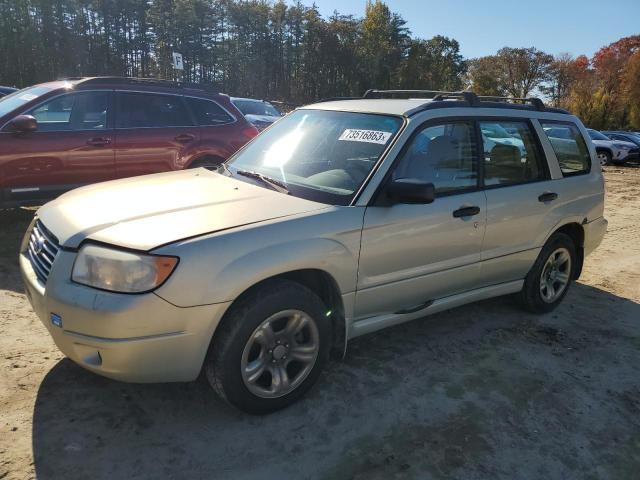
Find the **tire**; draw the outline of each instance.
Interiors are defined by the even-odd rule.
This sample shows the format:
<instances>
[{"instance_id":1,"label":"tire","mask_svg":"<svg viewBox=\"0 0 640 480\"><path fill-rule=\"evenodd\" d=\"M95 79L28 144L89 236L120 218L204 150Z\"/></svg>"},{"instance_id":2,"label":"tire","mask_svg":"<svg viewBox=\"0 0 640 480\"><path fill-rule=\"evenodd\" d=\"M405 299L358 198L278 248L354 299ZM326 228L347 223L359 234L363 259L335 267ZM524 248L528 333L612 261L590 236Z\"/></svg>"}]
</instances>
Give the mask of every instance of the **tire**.
<instances>
[{"instance_id":1,"label":"tire","mask_svg":"<svg viewBox=\"0 0 640 480\"><path fill-rule=\"evenodd\" d=\"M601 166L608 165L610 165L612 161L612 154L607 151L597 151L597 156Z\"/></svg>"},{"instance_id":2,"label":"tire","mask_svg":"<svg viewBox=\"0 0 640 480\"><path fill-rule=\"evenodd\" d=\"M576 248L572 238L563 233L554 233L542 249L532 268L526 276L524 285L520 295L523 306L528 310L534 313L546 313L555 309L565 296L574 278L577 261ZM555 273L550 265L551 257L555 256L555 263L559 263L564 257L557 252L568 255L568 265L564 264ZM566 283L560 288L564 275L566 275ZM555 295L549 295L552 291Z\"/></svg>"},{"instance_id":3,"label":"tire","mask_svg":"<svg viewBox=\"0 0 640 480\"><path fill-rule=\"evenodd\" d=\"M331 324L326 314L327 308L316 294L300 284L286 280L277 280L266 284L249 293L232 306L225 316L213 340L205 361L205 373L210 385L222 399L240 410L252 414L265 414L287 407L303 396L316 382L329 357L331 342ZM299 333L286 334L295 331Z\"/></svg>"},{"instance_id":4,"label":"tire","mask_svg":"<svg viewBox=\"0 0 640 480\"><path fill-rule=\"evenodd\" d=\"M208 157L194 161L188 168L190 169L202 167L213 171L217 170L220 164L225 161L221 159L216 157Z\"/></svg>"}]
</instances>

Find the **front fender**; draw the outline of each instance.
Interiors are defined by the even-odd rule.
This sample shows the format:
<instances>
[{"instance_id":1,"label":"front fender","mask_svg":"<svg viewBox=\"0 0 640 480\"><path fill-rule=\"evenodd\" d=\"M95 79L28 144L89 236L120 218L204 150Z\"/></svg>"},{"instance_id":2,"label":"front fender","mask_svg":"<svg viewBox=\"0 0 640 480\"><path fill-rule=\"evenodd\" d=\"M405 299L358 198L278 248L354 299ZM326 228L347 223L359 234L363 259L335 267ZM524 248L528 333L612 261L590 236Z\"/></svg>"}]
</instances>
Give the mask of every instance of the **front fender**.
<instances>
[{"instance_id":1,"label":"front fender","mask_svg":"<svg viewBox=\"0 0 640 480\"><path fill-rule=\"evenodd\" d=\"M154 253L179 256L180 262L175 272L156 294L175 305L184 307L232 301L247 289L263 280L280 274L303 269L315 269L324 271L334 279L342 295L353 292L356 287L357 267L364 207L333 207L318 212L246 226L180 242L158 249Z\"/></svg>"}]
</instances>

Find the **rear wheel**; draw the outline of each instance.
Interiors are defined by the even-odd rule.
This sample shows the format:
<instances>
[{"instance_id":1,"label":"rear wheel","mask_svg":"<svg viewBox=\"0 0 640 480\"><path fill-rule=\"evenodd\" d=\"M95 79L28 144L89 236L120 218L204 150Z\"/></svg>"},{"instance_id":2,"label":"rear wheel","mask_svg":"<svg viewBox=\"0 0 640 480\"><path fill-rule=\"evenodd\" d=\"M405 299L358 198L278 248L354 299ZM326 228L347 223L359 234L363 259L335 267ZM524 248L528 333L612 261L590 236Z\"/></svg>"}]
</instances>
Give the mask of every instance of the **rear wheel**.
<instances>
[{"instance_id":1,"label":"rear wheel","mask_svg":"<svg viewBox=\"0 0 640 480\"><path fill-rule=\"evenodd\" d=\"M330 322L326 314L326 308L318 296L304 286L290 281L280 280L266 284L239 300L226 315L212 344L205 365L205 372L211 386L224 400L243 411L254 414L264 414L286 407L300 398L317 380L329 356L331 332Z\"/></svg>"},{"instance_id":2,"label":"rear wheel","mask_svg":"<svg viewBox=\"0 0 640 480\"><path fill-rule=\"evenodd\" d=\"M574 276L576 261L576 246L568 235L561 233L555 233L546 243L526 278L521 295L522 302L527 309L535 313L545 313L551 311L562 301L568 290Z\"/></svg>"}]
</instances>

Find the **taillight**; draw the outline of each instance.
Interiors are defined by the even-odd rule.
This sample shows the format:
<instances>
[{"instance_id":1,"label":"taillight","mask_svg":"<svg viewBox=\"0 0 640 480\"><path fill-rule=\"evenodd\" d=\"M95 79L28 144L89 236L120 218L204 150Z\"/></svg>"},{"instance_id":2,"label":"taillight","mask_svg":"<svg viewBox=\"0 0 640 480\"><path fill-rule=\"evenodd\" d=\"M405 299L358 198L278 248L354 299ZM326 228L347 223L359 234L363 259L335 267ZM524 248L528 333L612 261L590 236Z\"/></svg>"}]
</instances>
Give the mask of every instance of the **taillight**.
<instances>
[{"instance_id":1,"label":"taillight","mask_svg":"<svg viewBox=\"0 0 640 480\"><path fill-rule=\"evenodd\" d=\"M246 137L250 139L253 138L259 134L259 133L258 129L254 126L250 126L250 127L245 128L242 130L242 134Z\"/></svg>"}]
</instances>

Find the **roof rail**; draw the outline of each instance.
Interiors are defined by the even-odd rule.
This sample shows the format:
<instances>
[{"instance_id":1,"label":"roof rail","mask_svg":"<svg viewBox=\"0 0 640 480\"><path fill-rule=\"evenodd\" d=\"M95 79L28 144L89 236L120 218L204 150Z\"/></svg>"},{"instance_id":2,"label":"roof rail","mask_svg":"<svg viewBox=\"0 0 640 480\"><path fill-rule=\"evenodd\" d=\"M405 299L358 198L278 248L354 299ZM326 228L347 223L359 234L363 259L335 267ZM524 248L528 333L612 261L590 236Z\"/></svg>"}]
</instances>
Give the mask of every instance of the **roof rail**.
<instances>
[{"instance_id":1,"label":"roof rail","mask_svg":"<svg viewBox=\"0 0 640 480\"><path fill-rule=\"evenodd\" d=\"M319 100L314 103L319 103L335 101L352 100L361 99L364 97L328 97Z\"/></svg>"},{"instance_id":2,"label":"roof rail","mask_svg":"<svg viewBox=\"0 0 640 480\"><path fill-rule=\"evenodd\" d=\"M428 99L438 95L455 94L461 92L455 92L432 90L406 90L402 89L388 90L368 89L361 98L370 99L393 98L409 98L410 96L425 95L429 95Z\"/></svg>"},{"instance_id":3,"label":"roof rail","mask_svg":"<svg viewBox=\"0 0 640 480\"><path fill-rule=\"evenodd\" d=\"M493 96L478 96L474 92L466 91L451 92L447 91L421 90L384 90L370 89L365 92L362 98L378 99L385 98L409 98L412 96L426 96L433 102L439 102L447 100L460 100L466 102L468 106L477 107L486 107L497 108L501 106L500 104L509 104L510 108L519 108L518 105L526 106L531 105L535 110L542 111L547 111L557 113L568 113L565 110L545 107L543 101L535 97L523 98L515 97ZM428 106L433 109L444 105L429 103L414 111L422 110Z\"/></svg>"},{"instance_id":4,"label":"roof rail","mask_svg":"<svg viewBox=\"0 0 640 480\"><path fill-rule=\"evenodd\" d=\"M528 103L534 106L536 110L543 111L545 110L545 106L542 100L538 98L534 97L523 98L517 97L491 96L479 96L480 101L501 102L517 104L526 104Z\"/></svg>"},{"instance_id":5,"label":"roof rail","mask_svg":"<svg viewBox=\"0 0 640 480\"><path fill-rule=\"evenodd\" d=\"M186 88L202 90L219 93L217 89L212 84L200 83L194 83L174 81L154 78L128 77L108 76L102 76L98 77L76 77L64 78L60 80L69 80L76 81L83 85L105 83L124 85L153 85L168 88Z\"/></svg>"}]
</instances>

